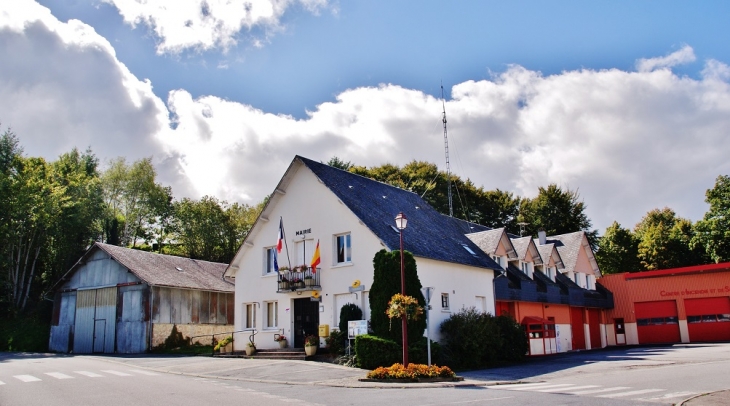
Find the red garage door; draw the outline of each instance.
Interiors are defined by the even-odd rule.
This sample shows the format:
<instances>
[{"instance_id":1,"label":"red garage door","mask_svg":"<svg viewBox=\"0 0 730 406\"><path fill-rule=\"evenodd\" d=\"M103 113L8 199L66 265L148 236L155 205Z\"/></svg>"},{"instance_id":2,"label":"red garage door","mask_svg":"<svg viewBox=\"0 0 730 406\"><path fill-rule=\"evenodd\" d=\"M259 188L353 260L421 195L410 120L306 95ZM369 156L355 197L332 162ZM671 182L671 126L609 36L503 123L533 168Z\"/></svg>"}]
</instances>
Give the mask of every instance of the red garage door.
<instances>
[{"instance_id":1,"label":"red garage door","mask_svg":"<svg viewBox=\"0 0 730 406\"><path fill-rule=\"evenodd\" d=\"M584 309L579 307L570 307L571 324L572 338L572 349L575 350L584 349L586 348L585 343L586 343L584 326L585 320L584 313Z\"/></svg>"},{"instance_id":2,"label":"red garage door","mask_svg":"<svg viewBox=\"0 0 730 406\"><path fill-rule=\"evenodd\" d=\"M681 342L678 322L676 302L673 299L668 301L646 302L634 303L637 322L638 338L640 344L656 343L672 343Z\"/></svg>"},{"instance_id":3,"label":"red garage door","mask_svg":"<svg viewBox=\"0 0 730 406\"><path fill-rule=\"evenodd\" d=\"M588 309L588 319L591 349L601 348L600 326L599 313L599 309Z\"/></svg>"},{"instance_id":4,"label":"red garage door","mask_svg":"<svg viewBox=\"0 0 730 406\"><path fill-rule=\"evenodd\" d=\"M684 302L687 315L687 319L689 336L691 342L705 341L726 341L730 340L730 298L726 297L716 297L718 298L686 299Z\"/></svg>"}]
</instances>

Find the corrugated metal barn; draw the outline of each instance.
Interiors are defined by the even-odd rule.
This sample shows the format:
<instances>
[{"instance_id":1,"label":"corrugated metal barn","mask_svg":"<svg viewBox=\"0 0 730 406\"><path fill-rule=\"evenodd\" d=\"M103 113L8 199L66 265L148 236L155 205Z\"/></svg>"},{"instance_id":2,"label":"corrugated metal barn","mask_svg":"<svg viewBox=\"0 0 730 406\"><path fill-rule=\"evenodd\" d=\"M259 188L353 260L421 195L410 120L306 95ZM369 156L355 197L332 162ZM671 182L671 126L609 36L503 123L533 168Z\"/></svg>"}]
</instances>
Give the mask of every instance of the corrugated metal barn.
<instances>
[{"instance_id":1,"label":"corrugated metal barn","mask_svg":"<svg viewBox=\"0 0 730 406\"><path fill-rule=\"evenodd\" d=\"M49 345L50 351L82 353L142 353L165 341L174 325L186 337L199 336L194 340L208 345L213 334L233 331L234 314L234 285L224 280L222 276L227 265L135 250L96 242L55 286L54 310Z\"/></svg>"}]
</instances>

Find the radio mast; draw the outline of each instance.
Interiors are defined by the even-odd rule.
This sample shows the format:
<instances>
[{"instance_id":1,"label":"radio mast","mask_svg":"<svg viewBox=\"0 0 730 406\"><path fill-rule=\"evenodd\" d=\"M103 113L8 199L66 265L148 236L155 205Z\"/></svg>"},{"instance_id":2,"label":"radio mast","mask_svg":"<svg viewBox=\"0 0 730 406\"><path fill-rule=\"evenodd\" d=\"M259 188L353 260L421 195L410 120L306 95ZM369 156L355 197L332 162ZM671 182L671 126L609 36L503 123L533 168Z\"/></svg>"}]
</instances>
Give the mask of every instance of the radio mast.
<instances>
[{"instance_id":1,"label":"radio mast","mask_svg":"<svg viewBox=\"0 0 730 406\"><path fill-rule=\"evenodd\" d=\"M442 102L443 112L442 118L444 133L444 139L445 157L447 176L448 193L449 215L450 217L454 217L453 216L452 193L451 186L450 163L449 158L449 150L447 132L447 122L445 108L444 89L441 83Z\"/></svg>"}]
</instances>

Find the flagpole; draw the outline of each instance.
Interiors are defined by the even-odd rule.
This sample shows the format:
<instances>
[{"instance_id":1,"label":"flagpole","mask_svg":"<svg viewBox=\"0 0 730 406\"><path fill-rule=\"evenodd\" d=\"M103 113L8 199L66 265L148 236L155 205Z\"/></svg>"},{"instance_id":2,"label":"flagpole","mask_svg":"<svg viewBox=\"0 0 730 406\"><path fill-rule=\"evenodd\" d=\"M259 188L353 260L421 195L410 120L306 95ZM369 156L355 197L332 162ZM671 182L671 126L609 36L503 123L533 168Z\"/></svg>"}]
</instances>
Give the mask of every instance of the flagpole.
<instances>
[{"instance_id":1,"label":"flagpole","mask_svg":"<svg viewBox=\"0 0 730 406\"><path fill-rule=\"evenodd\" d=\"M290 260L288 247L287 240L283 224L283 217L280 217L280 221L282 232L285 248L286 248L287 258L289 269L292 269Z\"/></svg>"}]
</instances>

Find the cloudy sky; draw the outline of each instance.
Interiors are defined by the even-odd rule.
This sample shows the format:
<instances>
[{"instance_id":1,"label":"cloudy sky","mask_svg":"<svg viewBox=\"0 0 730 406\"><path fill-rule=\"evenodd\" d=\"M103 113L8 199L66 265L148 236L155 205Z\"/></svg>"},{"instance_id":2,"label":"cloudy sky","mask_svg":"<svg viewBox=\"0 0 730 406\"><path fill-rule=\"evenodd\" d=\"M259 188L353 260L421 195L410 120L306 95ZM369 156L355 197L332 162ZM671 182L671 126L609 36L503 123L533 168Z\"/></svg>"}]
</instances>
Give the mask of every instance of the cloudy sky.
<instances>
[{"instance_id":1,"label":"cloudy sky","mask_svg":"<svg viewBox=\"0 0 730 406\"><path fill-rule=\"evenodd\" d=\"M651 208L670 206L681 216L697 221L707 209L703 196L718 175L730 174L730 7L730 2L616 1L606 2L530 1L500 2L272 0L15 0L0 3L0 123L17 133L27 155L54 158L72 148L91 148L103 162L121 155L130 161L152 156L162 183L173 186L175 197L211 195L227 200L254 204L270 193L295 154L326 162L334 156L359 165L404 164L415 159L444 165L440 83L444 83L452 172L488 189L498 188L533 197L538 187L553 183L580 191L595 227L602 231L614 220L631 228Z\"/></svg>"}]
</instances>

